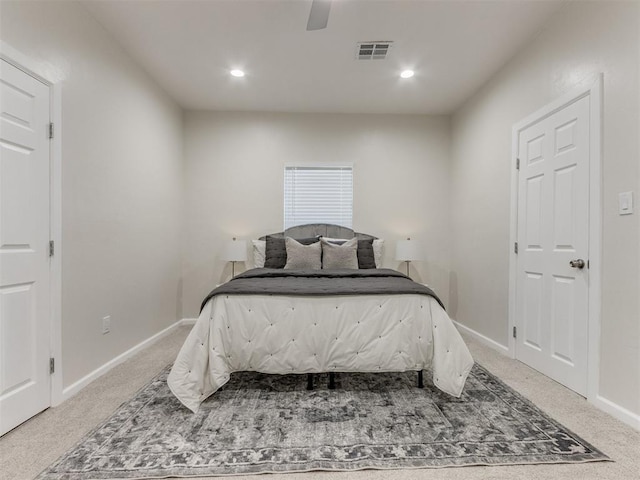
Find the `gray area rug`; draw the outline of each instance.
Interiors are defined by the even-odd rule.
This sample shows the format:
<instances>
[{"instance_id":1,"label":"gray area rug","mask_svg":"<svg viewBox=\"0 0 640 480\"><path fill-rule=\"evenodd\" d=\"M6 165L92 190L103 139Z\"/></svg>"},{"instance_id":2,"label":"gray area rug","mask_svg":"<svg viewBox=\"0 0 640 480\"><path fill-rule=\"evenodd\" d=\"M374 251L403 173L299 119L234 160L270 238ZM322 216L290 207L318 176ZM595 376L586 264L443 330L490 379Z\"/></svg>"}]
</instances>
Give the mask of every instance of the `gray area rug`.
<instances>
[{"instance_id":1,"label":"gray area rug","mask_svg":"<svg viewBox=\"0 0 640 480\"><path fill-rule=\"evenodd\" d=\"M337 374L337 390L327 390L325 375L316 376L317 390L307 392L305 375L267 375L247 372L233 374L228 384L207 400L196 415L185 409L167 388L168 367L109 418L39 476L39 480L64 479L147 478L175 476L203 476L320 470L392 469L490 465L582 462L608 460L607 456L565 428L477 364L473 369L461 398L457 399L441 392L427 381L424 389L416 388L416 373Z\"/></svg>"}]
</instances>

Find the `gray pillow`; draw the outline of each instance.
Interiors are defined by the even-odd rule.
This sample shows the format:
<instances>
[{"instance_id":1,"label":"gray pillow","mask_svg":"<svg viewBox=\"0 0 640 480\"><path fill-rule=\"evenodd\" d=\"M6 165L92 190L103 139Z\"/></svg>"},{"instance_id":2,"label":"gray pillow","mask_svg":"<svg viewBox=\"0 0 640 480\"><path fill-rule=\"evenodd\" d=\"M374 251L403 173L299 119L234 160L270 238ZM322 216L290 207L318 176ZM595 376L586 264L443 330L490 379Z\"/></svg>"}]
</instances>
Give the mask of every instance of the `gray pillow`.
<instances>
[{"instance_id":1,"label":"gray pillow","mask_svg":"<svg viewBox=\"0 0 640 480\"><path fill-rule=\"evenodd\" d=\"M287 261L283 269L306 269L319 270L322 266L322 248L320 242L316 242L309 245L304 245L292 238L286 237L285 241Z\"/></svg>"},{"instance_id":2,"label":"gray pillow","mask_svg":"<svg viewBox=\"0 0 640 480\"><path fill-rule=\"evenodd\" d=\"M358 264L359 269L375 269L376 267L373 245L373 239L359 239L358 242L357 252Z\"/></svg>"},{"instance_id":3,"label":"gray pillow","mask_svg":"<svg viewBox=\"0 0 640 480\"><path fill-rule=\"evenodd\" d=\"M358 259L357 254L358 242L357 238L353 238L339 246L324 239L321 239L322 249L322 269L358 269Z\"/></svg>"},{"instance_id":4,"label":"gray pillow","mask_svg":"<svg viewBox=\"0 0 640 480\"><path fill-rule=\"evenodd\" d=\"M368 239L358 239L357 255L358 261L358 269L373 269L377 268L375 260L375 254L373 246L374 238ZM339 239L324 237L320 237L325 239L328 242L335 245L342 245L348 241L347 239Z\"/></svg>"},{"instance_id":5,"label":"gray pillow","mask_svg":"<svg viewBox=\"0 0 640 480\"><path fill-rule=\"evenodd\" d=\"M287 261L287 255L285 242L285 238L281 237L274 237L270 235L266 237L264 268L284 268ZM315 237L311 238L295 239L300 243L304 245L308 245L319 241L319 239Z\"/></svg>"}]
</instances>

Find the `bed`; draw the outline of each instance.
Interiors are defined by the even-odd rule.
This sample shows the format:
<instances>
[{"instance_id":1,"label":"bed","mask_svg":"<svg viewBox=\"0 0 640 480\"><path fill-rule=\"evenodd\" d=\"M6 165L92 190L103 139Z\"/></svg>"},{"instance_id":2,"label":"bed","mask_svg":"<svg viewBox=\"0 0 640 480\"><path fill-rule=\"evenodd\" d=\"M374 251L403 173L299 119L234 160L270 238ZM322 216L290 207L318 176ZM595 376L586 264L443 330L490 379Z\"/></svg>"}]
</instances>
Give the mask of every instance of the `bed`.
<instances>
[{"instance_id":1,"label":"bed","mask_svg":"<svg viewBox=\"0 0 640 480\"><path fill-rule=\"evenodd\" d=\"M474 361L436 294L427 287L394 270L379 268L251 268L212 291L202 304L200 315L180 351L167 380L172 392L186 407L195 412L201 403L225 384L233 372L250 371L272 374L304 374L346 372L390 372L417 371L431 370L435 387L454 396L460 396ZM275 244L288 237L300 239L327 238L341 247L356 244L371 245L376 237L336 226L320 224L298 227L264 237ZM322 245L328 262L333 248L323 239ZM317 251L316 243L309 239L308 251Z\"/></svg>"}]
</instances>

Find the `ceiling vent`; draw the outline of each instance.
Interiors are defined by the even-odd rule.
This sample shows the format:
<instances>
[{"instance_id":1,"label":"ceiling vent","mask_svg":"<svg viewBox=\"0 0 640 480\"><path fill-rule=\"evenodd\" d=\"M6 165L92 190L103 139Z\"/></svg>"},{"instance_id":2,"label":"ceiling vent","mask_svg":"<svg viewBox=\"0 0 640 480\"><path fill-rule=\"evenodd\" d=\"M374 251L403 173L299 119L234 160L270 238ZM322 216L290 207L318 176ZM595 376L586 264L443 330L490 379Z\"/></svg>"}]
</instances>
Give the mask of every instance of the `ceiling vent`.
<instances>
[{"instance_id":1,"label":"ceiling vent","mask_svg":"<svg viewBox=\"0 0 640 480\"><path fill-rule=\"evenodd\" d=\"M381 60L386 58L391 48L393 42L389 41L373 41L369 42L362 42L358 43L357 56L357 60Z\"/></svg>"}]
</instances>

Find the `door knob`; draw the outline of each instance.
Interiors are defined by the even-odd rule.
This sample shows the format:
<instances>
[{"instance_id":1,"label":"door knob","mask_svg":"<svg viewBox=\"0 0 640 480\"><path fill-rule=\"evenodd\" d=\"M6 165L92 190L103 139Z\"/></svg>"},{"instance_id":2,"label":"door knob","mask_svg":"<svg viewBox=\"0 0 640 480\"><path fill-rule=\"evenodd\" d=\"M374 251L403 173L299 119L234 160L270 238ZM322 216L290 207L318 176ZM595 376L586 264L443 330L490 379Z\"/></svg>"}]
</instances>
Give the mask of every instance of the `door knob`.
<instances>
[{"instance_id":1,"label":"door knob","mask_svg":"<svg viewBox=\"0 0 640 480\"><path fill-rule=\"evenodd\" d=\"M583 269L585 265L585 263L583 259L578 259L576 260L572 260L569 262L570 266L574 268Z\"/></svg>"}]
</instances>

